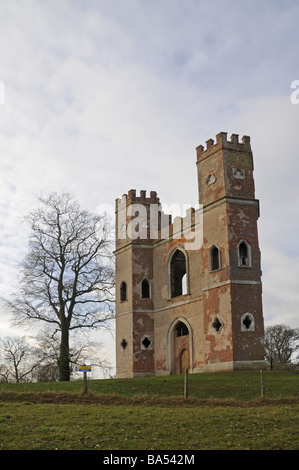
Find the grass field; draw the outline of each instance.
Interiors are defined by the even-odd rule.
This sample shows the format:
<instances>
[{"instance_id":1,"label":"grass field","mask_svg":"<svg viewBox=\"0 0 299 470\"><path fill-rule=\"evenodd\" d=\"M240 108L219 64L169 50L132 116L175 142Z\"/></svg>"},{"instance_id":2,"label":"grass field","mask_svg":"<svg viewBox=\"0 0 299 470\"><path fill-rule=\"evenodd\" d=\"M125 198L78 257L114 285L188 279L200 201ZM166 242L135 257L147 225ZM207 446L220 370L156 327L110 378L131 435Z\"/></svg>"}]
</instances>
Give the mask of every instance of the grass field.
<instances>
[{"instance_id":1,"label":"grass field","mask_svg":"<svg viewBox=\"0 0 299 470\"><path fill-rule=\"evenodd\" d=\"M176 376L136 379L88 380L88 395L83 395L83 382L24 384L0 384L0 449L5 450L39 449L46 450L189 450L219 450L236 449L267 450L274 449L299 450L298 426L299 408L299 374L288 372L265 372L266 398L260 398L260 372L227 372L210 374L194 374L189 376L189 399L184 401L183 376Z\"/></svg>"}]
</instances>

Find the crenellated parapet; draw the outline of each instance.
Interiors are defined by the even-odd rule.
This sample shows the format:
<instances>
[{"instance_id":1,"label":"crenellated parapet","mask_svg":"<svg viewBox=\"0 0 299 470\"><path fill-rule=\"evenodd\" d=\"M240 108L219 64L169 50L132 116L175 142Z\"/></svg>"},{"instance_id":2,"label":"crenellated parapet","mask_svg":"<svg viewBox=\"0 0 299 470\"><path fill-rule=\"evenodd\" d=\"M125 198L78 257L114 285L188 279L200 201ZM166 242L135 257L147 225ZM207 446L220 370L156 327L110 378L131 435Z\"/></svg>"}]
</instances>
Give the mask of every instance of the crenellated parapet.
<instances>
[{"instance_id":1,"label":"crenellated parapet","mask_svg":"<svg viewBox=\"0 0 299 470\"><path fill-rule=\"evenodd\" d=\"M116 201L116 210L121 207L130 205L131 204L160 204L160 200L157 196L157 192L155 191L150 191L150 195L148 198L145 190L140 190L140 194L138 197L136 194L136 189L132 189L128 191L128 194L123 194L121 198L117 198Z\"/></svg>"},{"instance_id":2,"label":"crenellated parapet","mask_svg":"<svg viewBox=\"0 0 299 470\"><path fill-rule=\"evenodd\" d=\"M164 212L161 205L160 200L155 191L151 191L148 198L145 191L141 190L138 196L135 189L131 189L120 198L116 199L116 212L117 216L116 221L117 237L117 241L122 244L132 241L135 243L150 243L171 238L183 238L193 230L199 219L199 211L191 207L187 209L183 217L177 216L173 218L172 214Z\"/></svg>"},{"instance_id":3,"label":"crenellated parapet","mask_svg":"<svg viewBox=\"0 0 299 470\"><path fill-rule=\"evenodd\" d=\"M251 152L250 136L243 136L240 143L238 134L232 134L229 142L227 139L227 132L221 132L216 135L216 144L213 139L206 140L206 149L203 145L199 145L196 149L197 153L197 161L201 161L209 156L213 153L221 149L225 149L246 152Z\"/></svg>"}]
</instances>

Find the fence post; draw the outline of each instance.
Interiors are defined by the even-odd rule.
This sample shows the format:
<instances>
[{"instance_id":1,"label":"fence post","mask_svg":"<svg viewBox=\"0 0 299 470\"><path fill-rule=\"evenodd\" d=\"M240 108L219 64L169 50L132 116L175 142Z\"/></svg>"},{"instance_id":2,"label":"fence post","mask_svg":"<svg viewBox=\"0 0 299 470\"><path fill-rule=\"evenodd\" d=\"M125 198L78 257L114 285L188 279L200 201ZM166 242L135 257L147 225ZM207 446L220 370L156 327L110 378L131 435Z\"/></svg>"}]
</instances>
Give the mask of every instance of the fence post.
<instances>
[{"instance_id":1,"label":"fence post","mask_svg":"<svg viewBox=\"0 0 299 470\"><path fill-rule=\"evenodd\" d=\"M87 372L85 371L83 372L84 384L84 394L87 394Z\"/></svg>"},{"instance_id":2,"label":"fence post","mask_svg":"<svg viewBox=\"0 0 299 470\"><path fill-rule=\"evenodd\" d=\"M188 368L186 368L185 371L184 389L184 396L187 401L188 397Z\"/></svg>"},{"instance_id":3,"label":"fence post","mask_svg":"<svg viewBox=\"0 0 299 470\"><path fill-rule=\"evenodd\" d=\"M260 370L261 378L261 397L264 398L265 398L265 390L264 375L264 371L262 370Z\"/></svg>"}]
</instances>

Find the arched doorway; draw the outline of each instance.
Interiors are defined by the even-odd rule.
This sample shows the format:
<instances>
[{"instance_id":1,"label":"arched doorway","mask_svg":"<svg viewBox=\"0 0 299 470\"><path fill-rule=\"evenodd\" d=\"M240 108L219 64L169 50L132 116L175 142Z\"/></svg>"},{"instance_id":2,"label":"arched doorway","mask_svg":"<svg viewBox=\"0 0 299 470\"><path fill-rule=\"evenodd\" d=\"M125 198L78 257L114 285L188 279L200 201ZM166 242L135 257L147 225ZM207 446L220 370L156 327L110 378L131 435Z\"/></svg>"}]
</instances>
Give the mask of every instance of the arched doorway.
<instances>
[{"instance_id":1,"label":"arched doorway","mask_svg":"<svg viewBox=\"0 0 299 470\"><path fill-rule=\"evenodd\" d=\"M191 328L189 324L185 318L177 318L172 324L169 329L168 333L167 344L167 357L168 369L171 374L178 374L185 373L185 369L192 370L192 332Z\"/></svg>"}]
</instances>

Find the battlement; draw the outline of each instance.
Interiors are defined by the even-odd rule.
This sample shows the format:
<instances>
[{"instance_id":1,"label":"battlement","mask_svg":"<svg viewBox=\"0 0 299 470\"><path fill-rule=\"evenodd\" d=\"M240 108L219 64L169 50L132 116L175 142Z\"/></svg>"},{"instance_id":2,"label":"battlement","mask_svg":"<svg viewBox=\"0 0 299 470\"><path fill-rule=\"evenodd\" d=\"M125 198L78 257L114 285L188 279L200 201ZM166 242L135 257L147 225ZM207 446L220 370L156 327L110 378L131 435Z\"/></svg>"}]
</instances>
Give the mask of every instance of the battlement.
<instances>
[{"instance_id":1,"label":"battlement","mask_svg":"<svg viewBox=\"0 0 299 470\"><path fill-rule=\"evenodd\" d=\"M190 233L194 231L199 222L199 218L200 212L192 207L187 208L184 218L178 216L173 219L172 215L164 212L156 191L151 191L149 197L146 196L146 191L141 190L139 196L136 195L136 190L129 190L128 194L124 194L121 199L116 199L116 210L117 216L116 220L117 234L117 241L118 247L131 240L135 243L153 243L157 241L172 238L180 239L188 237Z\"/></svg>"},{"instance_id":2,"label":"battlement","mask_svg":"<svg viewBox=\"0 0 299 470\"><path fill-rule=\"evenodd\" d=\"M158 196L156 191L151 191L150 193L150 197L147 197L145 189L140 191L140 196L136 196L136 189L132 189L128 191L128 194L123 194L121 199L119 198L116 199L116 209L117 211L119 207L124 207L124 205L126 206L130 204L140 204L138 203L145 204L160 204L160 200Z\"/></svg>"},{"instance_id":3,"label":"battlement","mask_svg":"<svg viewBox=\"0 0 299 470\"><path fill-rule=\"evenodd\" d=\"M250 137L248 136L242 136L242 142L239 142L239 134L232 134L229 142L227 139L227 132L221 132L216 135L216 144L213 139L206 140L206 150L203 145L199 145L196 149L197 153L197 162L207 157L211 154L223 148L225 149L234 150L245 152L251 152Z\"/></svg>"},{"instance_id":4,"label":"battlement","mask_svg":"<svg viewBox=\"0 0 299 470\"><path fill-rule=\"evenodd\" d=\"M153 213L154 215L159 214L159 231L161 228L161 216L163 216L163 220L162 227L166 228L167 227L171 228L171 232L174 227L191 227L195 222L196 215L196 211L193 207L187 208L185 217L176 216L174 220L171 214L166 214L162 211L162 207L160 203L160 200L155 191L150 191L150 197L146 197L146 191L140 190L140 196L136 196L136 190L129 190L128 194L124 194L121 199L119 198L116 199L116 212L119 209L124 209L131 204L153 204L157 206L157 214L154 210ZM146 216L149 218L151 213L152 212L148 211Z\"/></svg>"}]
</instances>

